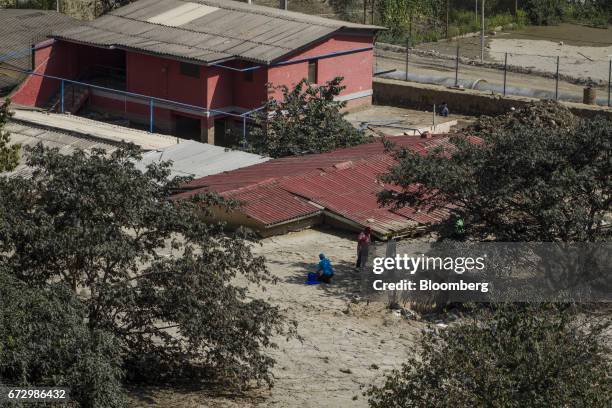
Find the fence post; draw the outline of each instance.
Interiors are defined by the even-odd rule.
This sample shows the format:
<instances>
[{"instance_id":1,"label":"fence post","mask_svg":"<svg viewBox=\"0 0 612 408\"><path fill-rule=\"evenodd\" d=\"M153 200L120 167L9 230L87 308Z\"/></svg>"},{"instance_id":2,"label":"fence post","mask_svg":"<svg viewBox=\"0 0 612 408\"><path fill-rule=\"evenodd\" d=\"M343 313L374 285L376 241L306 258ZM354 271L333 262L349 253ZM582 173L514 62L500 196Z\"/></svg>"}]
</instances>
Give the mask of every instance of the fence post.
<instances>
[{"instance_id":1,"label":"fence post","mask_svg":"<svg viewBox=\"0 0 612 408\"><path fill-rule=\"evenodd\" d=\"M559 72L560 58L561 57L557 56L557 61L556 76L555 95L555 100L558 100L558 96L559 80Z\"/></svg>"},{"instance_id":2,"label":"fence post","mask_svg":"<svg viewBox=\"0 0 612 408\"><path fill-rule=\"evenodd\" d=\"M246 115L243 115L243 148L246 148L247 146L247 139L246 122Z\"/></svg>"},{"instance_id":3,"label":"fence post","mask_svg":"<svg viewBox=\"0 0 612 408\"><path fill-rule=\"evenodd\" d=\"M367 0L363 0L363 23L364 25L368 22L366 20L367 12Z\"/></svg>"},{"instance_id":4,"label":"fence post","mask_svg":"<svg viewBox=\"0 0 612 408\"><path fill-rule=\"evenodd\" d=\"M151 98L150 97L149 103L150 115L149 120L150 118L150 124L149 129L150 133L154 133L154 100Z\"/></svg>"},{"instance_id":5,"label":"fence post","mask_svg":"<svg viewBox=\"0 0 612 408\"><path fill-rule=\"evenodd\" d=\"M508 54L506 51L505 55L504 66L504 74L503 91L503 95L506 96L507 78L507 66Z\"/></svg>"},{"instance_id":6,"label":"fence post","mask_svg":"<svg viewBox=\"0 0 612 408\"><path fill-rule=\"evenodd\" d=\"M410 38L408 38L406 44L406 50L405 69L405 81L408 81L409 62L410 44Z\"/></svg>"},{"instance_id":7,"label":"fence post","mask_svg":"<svg viewBox=\"0 0 612 408\"><path fill-rule=\"evenodd\" d=\"M610 60L610 67L608 70L608 109L610 106L610 93L612 85L612 60Z\"/></svg>"},{"instance_id":8,"label":"fence post","mask_svg":"<svg viewBox=\"0 0 612 408\"><path fill-rule=\"evenodd\" d=\"M434 103L433 108L433 113L432 128L432 132L433 134L436 124L436 106Z\"/></svg>"},{"instance_id":9,"label":"fence post","mask_svg":"<svg viewBox=\"0 0 612 408\"><path fill-rule=\"evenodd\" d=\"M374 21L375 7L375 0L371 0L371 24L374 25Z\"/></svg>"},{"instance_id":10,"label":"fence post","mask_svg":"<svg viewBox=\"0 0 612 408\"><path fill-rule=\"evenodd\" d=\"M458 77L459 63L459 59L460 51L459 42L457 42L456 56L455 77L455 87L458 87Z\"/></svg>"},{"instance_id":11,"label":"fence post","mask_svg":"<svg viewBox=\"0 0 612 408\"><path fill-rule=\"evenodd\" d=\"M61 97L60 95L61 101L61 113L64 113L64 101L65 91L64 80L61 80Z\"/></svg>"}]
</instances>

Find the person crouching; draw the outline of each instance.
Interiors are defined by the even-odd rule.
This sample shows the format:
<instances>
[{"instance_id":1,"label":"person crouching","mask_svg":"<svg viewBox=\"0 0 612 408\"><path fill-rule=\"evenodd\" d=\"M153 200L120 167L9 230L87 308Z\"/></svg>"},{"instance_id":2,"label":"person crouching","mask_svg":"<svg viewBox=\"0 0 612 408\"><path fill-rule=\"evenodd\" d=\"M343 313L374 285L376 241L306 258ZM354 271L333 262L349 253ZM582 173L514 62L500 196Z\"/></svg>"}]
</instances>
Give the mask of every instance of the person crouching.
<instances>
[{"instance_id":1,"label":"person crouching","mask_svg":"<svg viewBox=\"0 0 612 408\"><path fill-rule=\"evenodd\" d=\"M334 275L334 271L330 261L322 252L319 256L320 261L319 262L317 273L319 282L331 283L331 279Z\"/></svg>"}]
</instances>

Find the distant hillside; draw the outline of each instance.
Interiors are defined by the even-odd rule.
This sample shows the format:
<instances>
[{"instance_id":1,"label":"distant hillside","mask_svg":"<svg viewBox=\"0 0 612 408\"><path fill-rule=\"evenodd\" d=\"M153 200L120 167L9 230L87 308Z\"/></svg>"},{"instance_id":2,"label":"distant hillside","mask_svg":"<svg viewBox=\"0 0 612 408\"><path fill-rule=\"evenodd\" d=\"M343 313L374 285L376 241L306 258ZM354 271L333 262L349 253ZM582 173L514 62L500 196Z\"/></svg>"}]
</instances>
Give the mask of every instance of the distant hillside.
<instances>
[{"instance_id":1,"label":"distant hillside","mask_svg":"<svg viewBox=\"0 0 612 408\"><path fill-rule=\"evenodd\" d=\"M289 10L308 14L317 15L328 18L356 21L362 22L363 16L363 0L289 0ZM254 4L277 8L279 7L279 0L253 0Z\"/></svg>"}]
</instances>

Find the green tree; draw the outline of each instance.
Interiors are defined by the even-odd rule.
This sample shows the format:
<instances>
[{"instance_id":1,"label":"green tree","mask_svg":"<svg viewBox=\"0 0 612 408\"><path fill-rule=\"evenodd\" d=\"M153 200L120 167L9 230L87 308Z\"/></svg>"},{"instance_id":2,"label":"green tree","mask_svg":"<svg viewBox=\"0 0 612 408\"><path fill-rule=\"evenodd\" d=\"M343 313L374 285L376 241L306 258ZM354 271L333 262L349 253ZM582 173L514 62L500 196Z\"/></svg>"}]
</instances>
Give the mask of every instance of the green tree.
<instances>
[{"instance_id":1,"label":"green tree","mask_svg":"<svg viewBox=\"0 0 612 408\"><path fill-rule=\"evenodd\" d=\"M346 106L346 102L334 100L345 87L341 85L342 77L337 77L323 85L312 85L305 79L301 81L291 90L284 86L277 87L282 91L282 100L269 99L265 107L256 118L256 125L249 134L251 145L249 149L255 153L276 157L324 152L343 147L347 147L368 142L370 138L365 135L363 131L355 129L349 122L344 119L341 109Z\"/></svg>"},{"instance_id":2,"label":"green tree","mask_svg":"<svg viewBox=\"0 0 612 408\"><path fill-rule=\"evenodd\" d=\"M0 264L28 286L44 288L51 282L61 282L69 286L86 307L86 323L91 333L102 331L112 334L120 345L116 351L121 356L129 380L162 380L187 375L195 381L201 376L229 381L236 386L243 386L252 381L272 383L270 369L275 361L263 353L264 349L275 346L270 336L287 329L279 309L258 298L249 299L246 284L237 285L235 278L239 276L256 285L271 281L262 258L252 254L248 235L244 231L226 232L222 225L203 221L212 206L222 207L234 205L211 195L169 202L168 197L185 179L169 179L169 163L152 165L142 174L133 164L141 157L135 147L124 146L109 155L103 150L95 150L87 154L80 150L68 156L39 145L28 150L27 164L36 168L31 179L16 178L0 180Z\"/></svg>"},{"instance_id":3,"label":"green tree","mask_svg":"<svg viewBox=\"0 0 612 408\"><path fill-rule=\"evenodd\" d=\"M453 217L438 229L441 239L454 239L458 233L468 240L597 242L610 240L610 231L604 227L609 220L612 201L612 123L604 120L578 120L556 105L537 103L500 119L483 120L466 132L478 132L478 138L454 135L449 144L424 155L402 150L397 153L398 163L382 180L405 188L400 192L387 191L380 195L381 202L399 206L410 205L425 211L435 208L449 208ZM612 402L609 352L599 337L609 325L609 320L597 324L592 316L578 315L560 306L515 304L503 306L493 305L445 330L423 334L421 359L412 358L401 369L387 376L383 385L371 387L368 393L372 407L521 407L575 406L580 407L606 407Z\"/></svg>"},{"instance_id":4,"label":"green tree","mask_svg":"<svg viewBox=\"0 0 612 408\"><path fill-rule=\"evenodd\" d=\"M609 373L612 368L609 358L610 350L601 336L609 326L609 320L590 321L578 324L572 313L560 306L543 306L507 305L491 310L481 310L468 319L445 330L425 332L420 342L421 358L411 358L401 368L385 376L382 385L370 387L367 392L371 408L450 407L488 407L519 408L576 407L603 408L612 405L612 381Z\"/></svg>"},{"instance_id":5,"label":"green tree","mask_svg":"<svg viewBox=\"0 0 612 408\"><path fill-rule=\"evenodd\" d=\"M0 271L0 354L0 382L22 386L62 386L70 388L70 398L77 401L82 408L116 408L125 406L121 381L123 376L121 359L117 351L119 344L112 334L102 330L90 330L86 323L87 310L82 302L62 283L49 284L42 288L30 287L10 274Z\"/></svg>"},{"instance_id":6,"label":"green tree","mask_svg":"<svg viewBox=\"0 0 612 408\"><path fill-rule=\"evenodd\" d=\"M536 25L552 25L557 24L562 20L565 15L568 3L568 0L527 0L524 5L522 5L532 23Z\"/></svg>"},{"instance_id":7,"label":"green tree","mask_svg":"<svg viewBox=\"0 0 612 408\"><path fill-rule=\"evenodd\" d=\"M475 143L461 136L452 136L450 145L424 156L408 151L398 152L399 164L383 177L384 182L397 184L405 188L404 192L385 191L379 196L382 202L399 206L408 205L425 209L449 207L455 218L463 220L465 237L476 240L495 239L501 241L594 241L610 239L610 230L604 227L612 204L612 123L604 120L584 120L571 127L555 127L550 124L535 127L512 118L506 125L501 124L487 132L482 133L480 142ZM526 113L536 108L528 107ZM407 189L416 185L418 189Z\"/></svg>"},{"instance_id":8,"label":"green tree","mask_svg":"<svg viewBox=\"0 0 612 408\"><path fill-rule=\"evenodd\" d=\"M20 146L16 144L10 146L10 134L2 129L7 124L11 114L9 109L10 105L10 101L8 98L0 107L0 172L9 171L13 170L19 164L19 156Z\"/></svg>"}]
</instances>

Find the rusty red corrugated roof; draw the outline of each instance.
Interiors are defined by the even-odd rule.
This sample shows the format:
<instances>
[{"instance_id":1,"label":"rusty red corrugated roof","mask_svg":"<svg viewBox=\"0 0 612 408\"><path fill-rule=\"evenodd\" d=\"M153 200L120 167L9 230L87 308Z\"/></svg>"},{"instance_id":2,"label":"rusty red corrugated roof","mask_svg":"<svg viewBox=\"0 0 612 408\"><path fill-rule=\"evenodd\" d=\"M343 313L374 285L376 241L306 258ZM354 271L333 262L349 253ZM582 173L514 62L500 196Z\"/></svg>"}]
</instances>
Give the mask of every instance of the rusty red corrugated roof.
<instances>
[{"instance_id":1,"label":"rusty red corrugated roof","mask_svg":"<svg viewBox=\"0 0 612 408\"><path fill-rule=\"evenodd\" d=\"M182 187L193 191L203 187L207 191L222 192L281 177L299 175L309 171L322 170L340 163L350 161L356 161L385 153L385 147L381 140L377 141L348 148L339 149L325 153L286 157L269 161L264 163L197 179L186 184ZM431 148L443 145L448 145L448 135L435 135L430 139L424 139L418 136L402 136L390 138L398 147L404 147L416 152L423 153Z\"/></svg>"},{"instance_id":2,"label":"rusty red corrugated roof","mask_svg":"<svg viewBox=\"0 0 612 408\"><path fill-rule=\"evenodd\" d=\"M321 207L329 214L344 218L356 224L369 226L380 235L397 234L419 224L427 224L439 222L448 216L448 211L443 210L429 211L418 211L408 207L397 209L379 206L376 195L384 189L400 190L398 186L384 184L377 178L397 162L380 141L371 143L324 153L278 159L194 180L184 187L189 190L174 196L180 198L206 191L218 192L224 197L236 199L243 203L241 212L267 226L322 213ZM450 146L448 136L439 135L427 140L416 136L392 137L394 145L424 154L436 146Z\"/></svg>"},{"instance_id":3,"label":"rusty red corrugated roof","mask_svg":"<svg viewBox=\"0 0 612 408\"><path fill-rule=\"evenodd\" d=\"M223 197L240 201L241 205L240 211L247 216L256 220L267 226L321 213L321 209L302 198L292 194L283 189L276 182L271 182L247 187L236 190L220 193Z\"/></svg>"}]
</instances>

